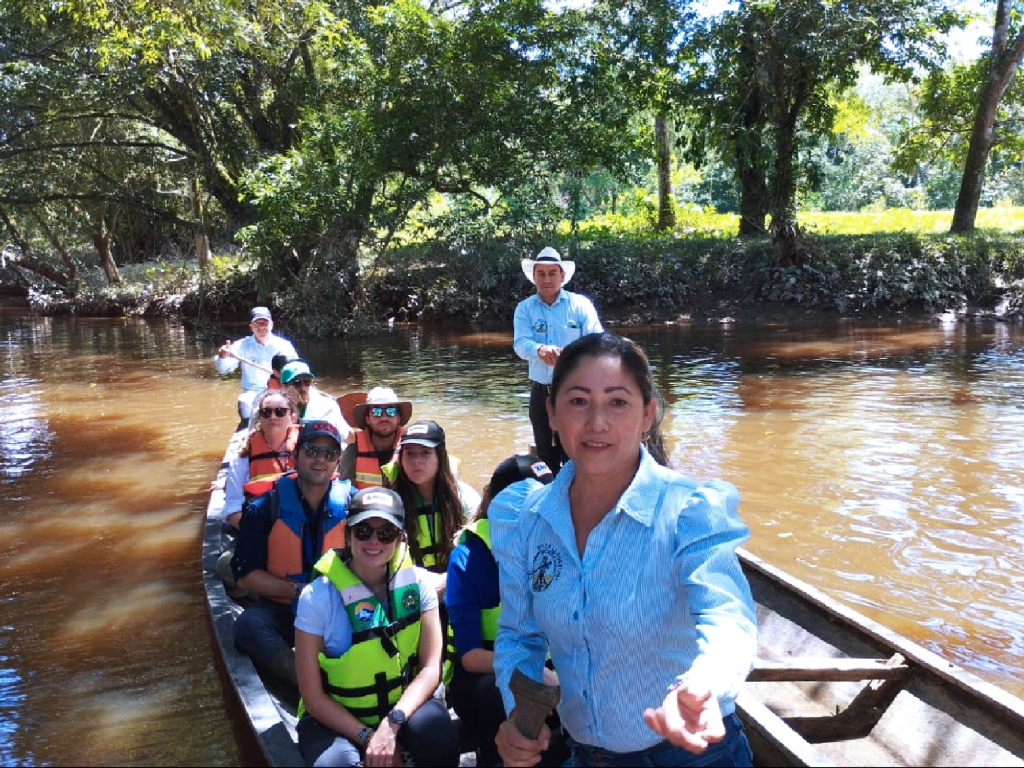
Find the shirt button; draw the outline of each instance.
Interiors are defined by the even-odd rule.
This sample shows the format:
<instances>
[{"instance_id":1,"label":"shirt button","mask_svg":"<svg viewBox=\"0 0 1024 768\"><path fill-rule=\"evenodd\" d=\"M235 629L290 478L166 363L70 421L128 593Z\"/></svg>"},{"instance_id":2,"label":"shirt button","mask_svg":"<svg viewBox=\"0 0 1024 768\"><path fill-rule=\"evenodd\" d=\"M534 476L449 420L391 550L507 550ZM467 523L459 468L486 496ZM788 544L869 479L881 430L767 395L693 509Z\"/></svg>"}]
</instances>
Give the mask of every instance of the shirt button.
<instances>
[{"instance_id":1,"label":"shirt button","mask_svg":"<svg viewBox=\"0 0 1024 768\"><path fill-rule=\"evenodd\" d=\"M583 692L583 696L586 700L588 697L588 693L585 689Z\"/></svg>"},{"instance_id":2,"label":"shirt button","mask_svg":"<svg viewBox=\"0 0 1024 768\"><path fill-rule=\"evenodd\" d=\"M578 612L576 611L574 611L573 615L573 619L574 621L578 621L579 617L578 616Z\"/></svg>"}]
</instances>

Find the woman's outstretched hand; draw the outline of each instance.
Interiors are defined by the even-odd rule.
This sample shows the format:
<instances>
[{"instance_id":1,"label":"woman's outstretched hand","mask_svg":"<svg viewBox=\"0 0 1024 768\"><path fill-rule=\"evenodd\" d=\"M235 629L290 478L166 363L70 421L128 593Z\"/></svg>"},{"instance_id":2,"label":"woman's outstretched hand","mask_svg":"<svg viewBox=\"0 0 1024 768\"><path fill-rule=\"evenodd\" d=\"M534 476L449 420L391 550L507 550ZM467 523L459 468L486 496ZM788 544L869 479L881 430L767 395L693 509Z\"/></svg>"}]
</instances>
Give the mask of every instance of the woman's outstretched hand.
<instances>
[{"instance_id":1,"label":"woman's outstretched hand","mask_svg":"<svg viewBox=\"0 0 1024 768\"><path fill-rule=\"evenodd\" d=\"M644 718L650 728L674 745L696 754L703 752L709 744L722 741L726 733L717 698L705 687L682 683L668 692L660 708L644 710Z\"/></svg>"}]
</instances>

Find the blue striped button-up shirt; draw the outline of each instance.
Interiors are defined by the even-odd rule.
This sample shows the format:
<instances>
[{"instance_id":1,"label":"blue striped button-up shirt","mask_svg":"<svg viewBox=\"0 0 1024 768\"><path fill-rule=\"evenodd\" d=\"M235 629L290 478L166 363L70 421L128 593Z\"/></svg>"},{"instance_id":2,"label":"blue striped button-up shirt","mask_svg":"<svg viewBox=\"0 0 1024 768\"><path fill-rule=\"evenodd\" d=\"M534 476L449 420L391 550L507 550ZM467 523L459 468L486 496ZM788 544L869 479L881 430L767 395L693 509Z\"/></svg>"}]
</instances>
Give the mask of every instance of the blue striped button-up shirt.
<instances>
[{"instance_id":1,"label":"blue striped button-up shirt","mask_svg":"<svg viewBox=\"0 0 1024 768\"><path fill-rule=\"evenodd\" d=\"M549 306L535 293L518 304L514 314L514 332L513 347L517 355L529 363L529 380L543 384L551 384L553 367L538 359L538 350L541 345L553 345L561 348L583 335L604 331L596 310L589 298L563 289L553 304Z\"/></svg>"},{"instance_id":2,"label":"blue striped button-up shirt","mask_svg":"<svg viewBox=\"0 0 1024 768\"><path fill-rule=\"evenodd\" d=\"M497 521L499 535L492 543L500 571L502 613L495 649L495 670L507 713L515 707L508 685L514 668L539 681L548 649L563 690L558 712L570 735L579 742L619 752L647 749L662 740L643 720L643 709L660 706L669 685L685 674L711 684L724 715L734 712L734 700L753 663L757 649L755 616L749 586L734 552L750 535L738 516L739 493L731 484L716 480L702 486L656 463L643 448L639 470L614 509L590 533L582 560L576 547L568 494L575 473L572 461L562 468L553 483L529 498L516 523Z\"/></svg>"}]
</instances>

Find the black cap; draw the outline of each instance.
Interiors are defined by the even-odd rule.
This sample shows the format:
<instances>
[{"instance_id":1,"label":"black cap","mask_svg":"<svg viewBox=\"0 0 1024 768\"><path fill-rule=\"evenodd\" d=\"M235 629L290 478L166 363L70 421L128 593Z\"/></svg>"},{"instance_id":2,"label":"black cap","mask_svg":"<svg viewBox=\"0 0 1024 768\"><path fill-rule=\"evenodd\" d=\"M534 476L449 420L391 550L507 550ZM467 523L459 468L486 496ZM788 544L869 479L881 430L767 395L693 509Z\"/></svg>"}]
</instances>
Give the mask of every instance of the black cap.
<instances>
[{"instance_id":1,"label":"black cap","mask_svg":"<svg viewBox=\"0 0 1024 768\"><path fill-rule=\"evenodd\" d=\"M318 436L325 436L334 439L340 448L342 442L340 436L338 429L331 423L326 421L308 421L302 423L297 439L296 446L300 446Z\"/></svg>"},{"instance_id":2,"label":"black cap","mask_svg":"<svg viewBox=\"0 0 1024 768\"><path fill-rule=\"evenodd\" d=\"M400 445L417 444L432 448L436 448L440 445L445 443L445 434L443 430L435 421L423 420L406 425L403 429Z\"/></svg>"},{"instance_id":3,"label":"black cap","mask_svg":"<svg viewBox=\"0 0 1024 768\"><path fill-rule=\"evenodd\" d=\"M548 484L555 478L547 464L536 456L527 454L521 454L504 459L497 467L491 477L488 488L492 498L513 483L522 480L533 479L543 484Z\"/></svg>"},{"instance_id":4,"label":"black cap","mask_svg":"<svg viewBox=\"0 0 1024 768\"><path fill-rule=\"evenodd\" d=\"M373 517L378 517L388 520L402 530L405 519L404 506L400 496L392 490L380 487L370 487L359 490L351 499L347 513L346 524L353 525Z\"/></svg>"}]
</instances>

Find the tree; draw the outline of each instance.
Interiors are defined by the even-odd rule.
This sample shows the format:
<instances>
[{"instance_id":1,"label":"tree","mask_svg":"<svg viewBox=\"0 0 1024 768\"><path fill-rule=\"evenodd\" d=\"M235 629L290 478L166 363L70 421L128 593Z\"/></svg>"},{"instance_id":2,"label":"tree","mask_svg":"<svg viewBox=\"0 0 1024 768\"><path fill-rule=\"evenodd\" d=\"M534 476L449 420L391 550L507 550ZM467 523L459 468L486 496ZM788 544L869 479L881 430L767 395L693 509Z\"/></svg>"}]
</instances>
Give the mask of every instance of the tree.
<instances>
[{"instance_id":1,"label":"tree","mask_svg":"<svg viewBox=\"0 0 1024 768\"><path fill-rule=\"evenodd\" d=\"M989 155L998 138L996 119L998 107L1024 55L1024 29L1013 23L1012 0L997 0L991 48L986 65L986 76L979 93L959 192L954 210L950 233L961 234L973 231L983 187ZM1011 35L1011 26L1018 27L1015 35Z\"/></svg>"},{"instance_id":2,"label":"tree","mask_svg":"<svg viewBox=\"0 0 1024 768\"><path fill-rule=\"evenodd\" d=\"M245 177L244 192L256 205L260 220L244 231L247 243L267 254L329 249L345 265L354 266L360 247L381 248L431 192L471 198L484 216L489 216L498 199L522 193L539 179L581 178L599 166L618 171L624 163L629 113L606 67L590 46L594 34L586 16L577 12L550 13L541 2L523 1L492 4L466 3L440 14L417 2L396 2L355 13L350 9L344 32L312 38L309 47L318 83L318 101L300 112L293 148L269 157Z\"/></svg>"},{"instance_id":3,"label":"tree","mask_svg":"<svg viewBox=\"0 0 1024 768\"><path fill-rule=\"evenodd\" d=\"M125 234L143 220L175 225L179 222L174 206L160 189L174 186L172 166L167 164L180 154L125 106L125 95L114 78L101 77L94 31L76 26L58 13L52 20L29 4L9 3L0 9L0 28L5 44L2 50L3 75L0 86L0 205L5 211L5 223L21 250L21 266L60 285L72 286L78 268L71 254L79 243L92 242L110 283L119 281L115 256L130 251L130 238Z\"/></svg>"},{"instance_id":4,"label":"tree","mask_svg":"<svg viewBox=\"0 0 1024 768\"><path fill-rule=\"evenodd\" d=\"M769 210L769 171L767 95L758 77L758 45L756 25L744 22L740 14L706 17L698 22L686 51L687 66L690 72L686 87L689 98L688 120L690 124L685 155L699 167L720 154L729 156L739 187L739 236L763 236L766 232L766 220Z\"/></svg>"},{"instance_id":5,"label":"tree","mask_svg":"<svg viewBox=\"0 0 1024 768\"><path fill-rule=\"evenodd\" d=\"M635 111L648 114L653 121L654 138L653 159L656 169L658 204L657 229L674 229L676 222L676 208L672 179L674 167L674 116L681 108L680 66L679 52L694 5L687 0L622 0L595 4L595 17L603 30L597 47L606 47L612 54L612 66L621 84L622 94Z\"/></svg>"},{"instance_id":6,"label":"tree","mask_svg":"<svg viewBox=\"0 0 1024 768\"><path fill-rule=\"evenodd\" d=\"M800 263L807 258L797 224L797 195L801 179L799 157L807 141L829 134L836 111L830 96L854 85L862 61L895 78L910 78L915 66L933 64L941 51L940 35L957 19L942 0L922 3L905 0L863 0L851 3L832 0L746 0L737 9L708 20L693 38L689 59L695 68L699 105L716 128L715 135L733 149L741 191L741 209L753 232L757 232L762 190L767 189L770 229L782 264Z\"/></svg>"}]
</instances>

